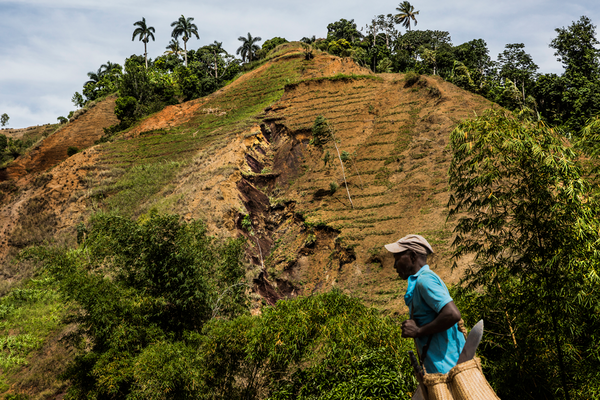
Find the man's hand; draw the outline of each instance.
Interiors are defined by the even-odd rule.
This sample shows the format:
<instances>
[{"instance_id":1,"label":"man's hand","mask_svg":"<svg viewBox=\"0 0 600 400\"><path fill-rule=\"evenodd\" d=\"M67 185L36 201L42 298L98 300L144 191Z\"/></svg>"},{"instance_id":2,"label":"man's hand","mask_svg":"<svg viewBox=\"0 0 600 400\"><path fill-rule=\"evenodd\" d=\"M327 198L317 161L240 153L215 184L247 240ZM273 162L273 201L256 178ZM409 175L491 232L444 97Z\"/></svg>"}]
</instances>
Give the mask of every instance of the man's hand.
<instances>
[{"instance_id":1,"label":"man's hand","mask_svg":"<svg viewBox=\"0 0 600 400\"><path fill-rule=\"evenodd\" d=\"M420 327L418 327L415 321L411 319L404 321L401 326L402 330L402 337L415 338L429 335L447 330L461 319L461 315L453 301L452 301L444 306L436 318L431 322Z\"/></svg>"},{"instance_id":2,"label":"man's hand","mask_svg":"<svg viewBox=\"0 0 600 400\"><path fill-rule=\"evenodd\" d=\"M401 326L402 332L402 337L407 338L414 338L419 337L419 328L414 320L410 319L404 321Z\"/></svg>"}]
</instances>

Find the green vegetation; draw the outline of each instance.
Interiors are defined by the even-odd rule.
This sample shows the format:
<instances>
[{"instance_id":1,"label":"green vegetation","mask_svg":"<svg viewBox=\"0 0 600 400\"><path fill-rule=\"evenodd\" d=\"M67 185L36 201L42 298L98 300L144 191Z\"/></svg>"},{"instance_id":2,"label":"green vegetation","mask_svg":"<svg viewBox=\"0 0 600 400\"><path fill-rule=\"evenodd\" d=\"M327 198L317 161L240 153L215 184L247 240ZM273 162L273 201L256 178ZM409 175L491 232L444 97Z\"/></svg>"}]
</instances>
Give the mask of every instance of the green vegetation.
<instances>
[{"instance_id":1,"label":"green vegetation","mask_svg":"<svg viewBox=\"0 0 600 400\"><path fill-rule=\"evenodd\" d=\"M259 51L260 47L256 43L262 40L260 37L253 37L248 31L247 37L240 36L238 39L243 44L236 50L236 54L242 55L242 61L252 62L254 57L255 53Z\"/></svg>"},{"instance_id":2,"label":"green vegetation","mask_svg":"<svg viewBox=\"0 0 600 400\"><path fill-rule=\"evenodd\" d=\"M145 65L146 69L148 68L147 49L147 44L150 39L155 40L154 34L156 28L147 26L144 16L141 21L136 21L133 25L138 27L134 31L132 37L132 41L134 41L136 36L139 36L139 40L144 43L144 51Z\"/></svg>"},{"instance_id":3,"label":"green vegetation","mask_svg":"<svg viewBox=\"0 0 600 400\"><path fill-rule=\"evenodd\" d=\"M414 21L415 27L417 24L416 15L418 15L420 11L414 11L414 7L408 1L404 1L395 9L400 13L394 16L396 23L401 24L402 26L410 31L411 29L411 20Z\"/></svg>"},{"instance_id":4,"label":"green vegetation","mask_svg":"<svg viewBox=\"0 0 600 400\"><path fill-rule=\"evenodd\" d=\"M55 281L47 276L41 275L20 285L0 299L0 372L0 393L7 391L9 382L7 378L19 371L21 367L28 365L30 355L39 350L53 333L61 326L61 319L65 312L65 304L61 299L57 290ZM39 377L30 377L30 381L41 378ZM44 371L44 373L52 372L56 373L60 371Z\"/></svg>"},{"instance_id":5,"label":"green vegetation","mask_svg":"<svg viewBox=\"0 0 600 400\"><path fill-rule=\"evenodd\" d=\"M151 384L158 384L161 390L151 398L158 398L167 390L177 393L188 393L193 375L178 373L182 355L190 355L189 340L193 340L192 332L200 332L205 323L213 318L231 317L244 312L246 301L242 265L243 243L236 239L222 244L207 236L205 226L201 222L181 223L179 217L150 214L138 223L119 217L98 214L93 218L84 243L76 250L40 249L31 252L45 261L45 270L58 281L60 293L66 301L73 302L81 307L70 314L69 321L77 322L77 329L72 336L72 344L81 351L65 375L73 382L69 389L70 398L94 396L124 396L129 393L144 397ZM157 378L159 382L146 382L150 368L162 368L164 374Z\"/></svg>"},{"instance_id":6,"label":"green vegetation","mask_svg":"<svg viewBox=\"0 0 600 400\"><path fill-rule=\"evenodd\" d=\"M450 200L450 216L460 215L456 228L455 257L474 253L475 261L463 279L464 286L458 288L459 305L469 324L481 318L485 320L487 330L495 334L485 340L481 353L487 359L488 375L501 398L597 398L600 385L598 349L600 322L597 299L600 292L600 279L596 273L600 260L598 256L598 203L578 161L578 155L556 131L541 124L517 120L505 111L489 111L482 116L459 124L451 136L454 157L449 171L451 188L455 191Z\"/></svg>"},{"instance_id":7,"label":"green vegetation","mask_svg":"<svg viewBox=\"0 0 600 400\"><path fill-rule=\"evenodd\" d=\"M196 24L193 23L194 18L192 17L185 18L182 14L178 20L171 23L171 27L173 27L172 36L176 41L181 36L184 43L184 64L186 68L188 67L187 48L187 43L192 36L196 36L197 39L199 39L198 29Z\"/></svg>"},{"instance_id":8,"label":"green vegetation","mask_svg":"<svg viewBox=\"0 0 600 400\"><path fill-rule=\"evenodd\" d=\"M206 235L206 229L201 222L182 223L179 217L152 213L135 222L106 214L96 215L91 221L84 238L77 249L35 248L26 254L43 261L43 273L53 277L30 284L53 289L42 292L15 290L0 303L0 320L9 322L18 317L15 306L32 297L55 306L58 298L73 304L65 321L78 324L69 341L77 353L62 378L71 380L66 398L207 398L255 399L267 397L277 399L358 399L369 397L408 399L416 386L405 354L411 343L402 339L399 323L336 291L304 298L278 302L276 306L263 308L261 316L250 317L247 307L247 292L242 264L243 242L236 239L221 243ZM9 352L3 347L4 362L20 363L26 354L39 347L48 331L56 328L58 312L45 308L44 316L28 308L18 312L30 312L29 318L39 324L48 314L54 318L54 325L45 322L44 330L33 324L36 337L23 330Z\"/></svg>"},{"instance_id":9,"label":"green vegetation","mask_svg":"<svg viewBox=\"0 0 600 400\"><path fill-rule=\"evenodd\" d=\"M12 138L0 133L0 169L8 165L8 164L21 155L24 154L37 144L42 138L46 137L54 132L59 128L60 124L48 124L35 129L29 129L23 134L21 139Z\"/></svg>"},{"instance_id":10,"label":"green vegetation","mask_svg":"<svg viewBox=\"0 0 600 400\"><path fill-rule=\"evenodd\" d=\"M3 127L7 125L10 118L7 113L3 113L0 117L0 125Z\"/></svg>"},{"instance_id":11,"label":"green vegetation","mask_svg":"<svg viewBox=\"0 0 600 400\"><path fill-rule=\"evenodd\" d=\"M69 146L67 149L67 154L69 157L79 152L79 149L75 146Z\"/></svg>"}]
</instances>

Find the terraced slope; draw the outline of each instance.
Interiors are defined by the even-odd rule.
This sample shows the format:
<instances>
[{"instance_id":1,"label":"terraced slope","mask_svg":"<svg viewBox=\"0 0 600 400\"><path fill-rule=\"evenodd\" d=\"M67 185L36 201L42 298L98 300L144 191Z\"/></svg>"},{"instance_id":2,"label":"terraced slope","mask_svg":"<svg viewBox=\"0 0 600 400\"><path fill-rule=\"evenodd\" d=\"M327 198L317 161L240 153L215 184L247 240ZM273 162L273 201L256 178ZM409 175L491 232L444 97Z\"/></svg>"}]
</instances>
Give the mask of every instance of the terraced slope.
<instances>
[{"instance_id":1,"label":"terraced slope","mask_svg":"<svg viewBox=\"0 0 600 400\"><path fill-rule=\"evenodd\" d=\"M384 74L376 78L332 79L311 80L288 87L284 96L267 115L266 119L274 130L285 131L297 140L301 152L298 177L291 180L285 173L278 178L278 184L286 188L282 197L295 200L295 211L305 216L305 228L281 243L281 256L272 263L273 275L306 289L337 285L385 309L398 310L403 308L400 285L391 267L391 259L382 246L410 233L418 233L428 237L438 254L431 262L433 268L448 282L457 282L459 271L450 271L449 250L453 222L446 223L446 206L449 196L446 176L451 156L447 147L448 136L456 122L492 106L490 102L433 77L424 77L409 86L402 75ZM335 146L331 143L319 148L308 144L312 125L318 115L324 116L334 129L339 150L351 154L351 161L344 163L348 187L347 192ZM335 229L337 236L334 243L307 256L302 256L285 263L283 253L301 253L305 243L298 245L296 237L303 234L307 241L318 227ZM284 163L275 161L273 172L285 171ZM339 188L332 194L330 189L332 184ZM331 158L326 164L324 159L327 153Z\"/></svg>"},{"instance_id":2,"label":"terraced slope","mask_svg":"<svg viewBox=\"0 0 600 400\"><path fill-rule=\"evenodd\" d=\"M390 267L391 259L381 246L411 232L427 235L439 254L431 264L449 283L458 280L448 269L448 247L453 223L445 223L447 198L446 172L450 159L446 139L457 121L491 106L490 102L433 77L424 77L410 85L402 74L374 74L348 60L321 53L306 61L298 44L284 45L272 59L210 96L171 107L152 115L111 142L93 146L46 171L48 167L66 156L67 146L85 147L98 131L99 124L85 125L94 110L78 119L70 130L64 129L39 150L12 167L15 188L0 200L0 243L4 244L0 255L13 254L19 248L51 238L73 243L77 224L85 222L91 213L101 210L137 217L152 210L177 213L188 219L203 218L212 233L222 237L242 235L248 237L248 279L253 280L256 297L271 302L282 296L328 289L335 285L389 311L402 312L401 285ZM321 149L309 144L312 126L317 115L324 115L334 128L339 150L348 152L352 159L344 165L352 204L348 196L333 142ZM0 273L11 280L18 273L8 267ZM96 107L98 112L112 107L109 101ZM101 120L108 124L113 122L108 112ZM323 159L327 152L332 157L326 165ZM332 181L339 189L331 194Z\"/></svg>"},{"instance_id":3,"label":"terraced slope","mask_svg":"<svg viewBox=\"0 0 600 400\"><path fill-rule=\"evenodd\" d=\"M85 113L42 141L38 146L9 165L3 180L15 180L44 171L67 158L67 149L72 146L81 149L89 147L103 135L103 128L118 123L118 120L114 114L116 96L112 96L96 104Z\"/></svg>"}]
</instances>

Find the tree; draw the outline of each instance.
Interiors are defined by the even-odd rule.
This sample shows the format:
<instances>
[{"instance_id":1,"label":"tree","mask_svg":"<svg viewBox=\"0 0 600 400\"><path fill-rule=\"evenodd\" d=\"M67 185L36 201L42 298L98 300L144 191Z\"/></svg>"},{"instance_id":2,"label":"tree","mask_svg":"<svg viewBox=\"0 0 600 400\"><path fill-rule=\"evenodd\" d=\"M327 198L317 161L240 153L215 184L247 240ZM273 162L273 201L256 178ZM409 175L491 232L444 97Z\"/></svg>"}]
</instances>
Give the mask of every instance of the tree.
<instances>
[{"instance_id":1,"label":"tree","mask_svg":"<svg viewBox=\"0 0 600 400\"><path fill-rule=\"evenodd\" d=\"M197 339L206 322L214 318L230 319L247 312L245 274L242 261L244 252L242 240L217 241L208 235L205 225L199 221L184 223L178 216L152 214L146 216L143 222L135 222L123 217L99 215L93 217L86 237L77 249L69 250L46 248L36 250L36 254L45 261L45 271L55 278L65 299L78 305L70 317L77 327L70 342L80 351L66 371L72 384L69 390L69 398L143 398L147 399L176 398L181 399L196 398L194 378L181 369L196 372L204 366L187 344ZM147 388L150 377L164 385ZM178 372L174 378L169 374L172 367ZM170 364L174 358L179 367ZM153 394L144 392L159 389Z\"/></svg>"},{"instance_id":2,"label":"tree","mask_svg":"<svg viewBox=\"0 0 600 400\"><path fill-rule=\"evenodd\" d=\"M449 172L450 186L453 192L449 202L449 218L457 216L454 258L475 255L458 290L459 305L468 324L484 317L487 330L495 335L483 342L481 352L488 362L491 378L501 398L595 398L600 382L600 362L597 345L599 339L600 317L597 310L600 291L600 279L596 273L600 257L598 253L598 206L586 181L577 154L560 133L542 124L519 121L505 110L488 110L483 116L459 124L451 135L453 157Z\"/></svg>"},{"instance_id":3,"label":"tree","mask_svg":"<svg viewBox=\"0 0 600 400\"><path fill-rule=\"evenodd\" d=\"M599 51L595 48L600 44L596 37L595 27L589 18L583 16L567 28L556 28L557 37L551 41L550 47L555 49L555 54L566 70L562 77L563 91L561 105L562 122L565 128L573 134L577 134L585 124L586 120L600 112L600 62Z\"/></svg>"},{"instance_id":4,"label":"tree","mask_svg":"<svg viewBox=\"0 0 600 400\"><path fill-rule=\"evenodd\" d=\"M316 36L314 35L311 37L304 37L299 41L307 44L313 44L316 40Z\"/></svg>"},{"instance_id":5,"label":"tree","mask_svg":"<svg viewBox=\"0 0 600 400\"><path fill-rule=\"evenodd\" d=\"M395 41L398 35L398 31L394 28L395 21L395 17L391 14L385 15L381 14L376 16L372 19L371 24L366 26L366 32L374 37L378 36L379 32L382 32L385 36L385 40L386 48L390 48L391 44Z\"/></svg>"},{"instance_id":6,"label":"tree","mask_svg":"<svg viewBox=\"0 0 600 400\"><path fill-rule=\"evenodd\" d=\"M262 40L261 37L252 37L248 31L247 37L240 36L238 39L243 44L237 49L236 54L242 55L242 60L245 62L249 62L253 60L255 54L260 48L256 43Z\"/></svg>"},{"instance_id":7,"label":"tree","mask_svg":"<svg viewBox=\"0 0 600 400\"><path fill-rule=\"evenodd\" d=\"M353 56L358 62L370 66L373 71L391 71L392 44L397 40L398 34L395 28L395 21L392 14L385 15L381 14L373 18L370 25L366 25L366 34L365 38L355 50Z\"/></svg>"},{"instance_id":8,"label":"tree","mask_svg":"<svg viewBox=\"0 0 600 400\"><path fill-rule=\"evenodd\" d=\"M0 122L1 126L6 126L8 124L9 118L8 114L4 113L0 116Z\"/></svg>"},{"instance_id":9,"label":"tree","mask_svg":"<svg viewBox=\"0 0 600 400\"><path fill-rule=\"evenodd\" d=\"M332 41L343 39L347 41L352 44L361 39L363 36L361 32L357 30L357 26L353 19L349 21L345 19L340 19L339 21L332 23L328 24L327 29L328 31L327 36L327 40L331 42Z\"/></svg>"},{"instance_id":10,"label":"tree","mask_svg":"<svg viewBox=\"0 0 600 400\"><path fill-rule=\"evenodd\" d=\"M595 26L588 17L582 16L579 21L575 22L568 28L555 28L558 35L550 44L551 48L555 49L555 54L565 69L565 75L572 78L578 75L591 79L599 74L600 70L599 51L596 47L600 44L596 37Z\"/></svg>"},{"instance_id":11,"label":"tree","mask_svg":"<svg viewBox=\"0 0 600 400\"><path fill-rule=\"evenodd\" d=\"M414 22L415 26L417 25L417 21L415 16L419 14L419 11L414 11L414 6L411 5L409 1L404 1L395 9L400 13L395 15L396 23L401 24L405 28L407 28L410 32L411 28L411 18Z\"/></svg>"},{"instance_id":12,"label":"tree","mask_svg":"<svg viewBox=\"0 0 600 400\"><path fill-rule=\"evenodd\" d=\"M542 74L537 77L533 90L533 94L538 104L538 110L542 117L551 125L558 126L563 123L563 94L565 90L565 79L561 76L554 74Z\"/></svg>"},{"instance_id":13,"label":"tree","mask_svg":"<svg viewBox=\"0 0 600 400\"><path fill-rule=\"evenodd\" d=\"M107 61L107 63L100 66L96 72L89 72L87 73L89 80L84 83L83 95L88 101L97 99L98 98L109 94L115 92L122 74L122 67L118 64Z\"/></svg>"},{"instance_id":14,"label":"tree","mask_svg":"<svg viewBox=\"0 0 600 400\"><path fill-rule=\"evenodd\" d=\"M347 57L351 55L352 49L351 43L345 39L340 39L333 41L329 42L329 45L327 51L332 54L341 57Z\"/></svg>"},{"instance_id":15,"label":"tree","mask_svg":"<svg viewBox=\"0 0 600 400\"><path fill-rule=\"evenodd\" d=\"M102 68L98 68L97 72L92 71L88 72L87 75L89 79L89 80L84 83L84 87L90 85L95 85L99 83L103 73Z\"/></svg>"},{"instance_id":16,"label":"tree","mask_svg":"<svg viewBox=\"0 0 600 400\"><path fill-rule=\"evenodd\" d=\"M275 48L280 45L288 42L289 41L284 38L278 37L273 37L273 38L266 40L263 44L260 50L258 55L262 58L266 57L266 56L269 52Z\"/></svg>"},{"instance_id":17,"label":"tree","mask_svg":"<svg viewBox=\"0 0 600 400\"><path fill-rule=\"evenodd\" d=\"M183 40L184 44L184 48L185 66L188 67L187 50L187 42L192 36L196 36L197 39L199 39L198 29L196 25L192 22L194 20L193 16L186 19L182 14L178 20L171 23L171 27L174 27L173 31L171 36L176 40L181 36Z\"/></svg>"},{"instance_id":18,"label":"tree","mask_svg":"<svg viewBox=\"0 0 600 400\"><path fill-rule=\"evenodd\" d=\"M207 46L208 50L211 52L214 57L213 63L214 75L215 78L218 78L218 64L220 56L220 54L224 53L227 54L227 52L222 47L222 42L219 42L215 40L212 44Z\"/></svg>"},{"instance_id":19,"label":"tree","mask_svg":"<svg viewBox=\"0 0 600 400\"><path fill-rule=\"evenodd\" d=\"M523 101L525 101L525 86L532 87L535 82L535 74L538 68L538 67L533 61L532 57L523 50L525 46L523 43L516 43L512 44L507 44L504 51L498 55L499 76L503 79L508 79L515 83L515 85L520 86L522 94Z\"/></svg>"},{"instance_id":20,"label":"tree","mask_svg":"<svg viewBox=\"0 0 600 400\"><path fill-rule=\"evenodd\" d=\"M155 40L154 34L156 29L153 27L148 27L146 24L145 17L143 17L141 21L136 21L133 25L138 27L133 31L132 42L136 36L139 36L139 40L144 42L144 52L146 70L148 68L147 53L147 44L149 41L149 39Z\"/></svg>"},{"instance_id":21,"label":"tree","mask_svg":"<svg viewBox=\"0 0 600 400\"><path fill-rule=\"evenodd\" d=\"M77 93L76 91L71 100L74 105L79 108L83 107L85 104L85 100L82 95L78 92Z\"/></svg>"},{"instance_id":22,"label":"tree","mask_svg":"<svg viewBox=\"0 0 600 400\"><path fill-rule=\"evenodd\" d=\"M182 50L178 41L179 40L172 39L169 43L166 48L167 49L164 53L164 54L169 55L173 55L178 56L182 54Z\"/></svg>"},{"instance_id":23,"label":"tree","mask_svg":"<svg viewBox=\"0 0 600 400\"><path fill-rule=\"evenodd\" d=\"M487 47L487 43L482 39L475 39L454 47L452 50L453 55L456 61L462 62L469 71L470 74L475 86L481 90L489 79L494 76L495 64L491 59L489 55L489 50Z\"/></svg>"}]
</instances>

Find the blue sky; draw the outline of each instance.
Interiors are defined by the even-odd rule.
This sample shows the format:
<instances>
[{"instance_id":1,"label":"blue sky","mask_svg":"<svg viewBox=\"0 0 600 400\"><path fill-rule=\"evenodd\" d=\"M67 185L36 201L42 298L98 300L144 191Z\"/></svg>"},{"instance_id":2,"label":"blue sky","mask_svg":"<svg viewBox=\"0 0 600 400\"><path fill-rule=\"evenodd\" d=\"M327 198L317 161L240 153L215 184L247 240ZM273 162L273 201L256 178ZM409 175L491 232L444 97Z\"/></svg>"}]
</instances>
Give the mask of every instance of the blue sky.
<instances>
[{"instance_id":1,"label":"blue sky","mask_svg":"<svg viewBox=\"0 0 600 400\"><path fill-rule=\"evenodd\" d=\"M94 71L107 61L123 64L124 59L133 54L143 54L143 42L131 40L135 22L145 17L148 24L156 29L156 41L148 44L149 56L153 58L163 53L170 39L171 23L183 15L195 18L201 40L188 41L188 47L194 49L218 40L230 54L239 47L238 37L250 33L265 40L277 36L296 41L305 36L326 37L327 25L342 18L354 19L359 27L364 27L375 15L393 13L399 2L376 0L367 1L343 0L290 2L266 0L206 0L202 1L110 0L97 1L85 0L0 0L0 112L10 115L8 127L17 128L55 122L58 116L65 116L76 107L71 102L72 93L81 90L89 71ZM494 60L507 43L522 43L543 72L561 73L562 69L548 45L555 36L555 28L566 27L583 15L588 16L594 24L600 24L600 1L576 0L572 2L534 0L530 1L462 0L447 2L420 0L411 2L419 12L417 29L445 30L450 32L453 44L457 45L473 39L484 38Z\"/></svg>"}]
</instances>

